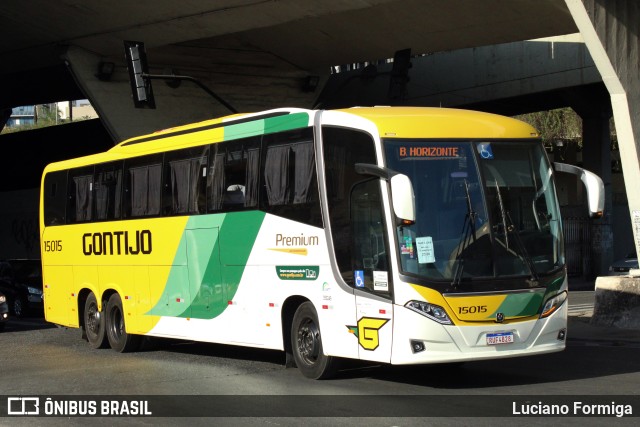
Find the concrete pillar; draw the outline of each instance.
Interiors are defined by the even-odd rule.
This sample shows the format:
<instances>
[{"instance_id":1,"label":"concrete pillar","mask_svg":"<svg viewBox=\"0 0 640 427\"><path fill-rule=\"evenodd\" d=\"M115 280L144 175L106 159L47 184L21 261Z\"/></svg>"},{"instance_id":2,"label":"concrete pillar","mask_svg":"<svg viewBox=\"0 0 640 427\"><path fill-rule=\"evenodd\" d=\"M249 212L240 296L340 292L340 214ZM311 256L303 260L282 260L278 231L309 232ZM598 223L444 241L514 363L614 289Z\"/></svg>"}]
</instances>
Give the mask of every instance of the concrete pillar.
<instances>
[{"instance_id":1,"label":"concrete pillar","mask_svg":"<svg viewBox=\"0 0 640 427\"><path fill-rule=\"evenodd\" d=\"M613 211L611 177L611 157L610 128L609 121L612 114L607 110L593 115L583 116L583 166L601 177L605 187L605 212L602 218L591 221L592 251L592 269L590 278L607 275L609 267L613 261L613 238L612 225Z\"/></svg>"},{"instance_id":2,"label":"concrete pillar","mask_svg":"<svg viewBox=\"0 0 640 427\"><path fill-rule=\"evenodd\" d=\"M609 267L613 261L613 198L611 168L611 154L610 121L612 114L610 99L610 95L602 85L590 85L582 87L572 88L563 91L563 98L582 119L582 134L583 148L582 153L583 167L601 177L605 188L605 198L604 217L590 221L591 240L590 244L591 252L590 268L583 272L586 279L590 280L600 275L607 275Z\"/></svg>"},{"instance_id":3,"label":"concrete pillar","mask_svg":"<svg viewBox=\"0 0 640 427\"><path fill-rule=\"evenodd\" d=\"M640 254L640 193L638 186L640 175L639 147L640 135L640 59L639 51L640 39L640 6L638 2L622 0L565 0L577 26L611 96L611 103L616 127L636 249Z\"/></svg>"},{"instance_id":4,"label":"concrete pillar","mask_svg":"<svg viewBox=\"0 0 640 427\"><path fill-rule=\"evenodd\" d=\"M570 12L580 31L609 92L615 121L636 249L640 249L640 192L638 188L640 177L639 147L640 135L640 5L636 1L616 0L565 0ZM600 277L596 283L596 298L593 322L597 322L603 312L616 313L624 312L630 314L623 324L640 325L640 301L637 297L640 287L640 277L610 277L605 287ZM616 298L607 298L605 294L614 295Z\"/></svg>"}]
</instances>

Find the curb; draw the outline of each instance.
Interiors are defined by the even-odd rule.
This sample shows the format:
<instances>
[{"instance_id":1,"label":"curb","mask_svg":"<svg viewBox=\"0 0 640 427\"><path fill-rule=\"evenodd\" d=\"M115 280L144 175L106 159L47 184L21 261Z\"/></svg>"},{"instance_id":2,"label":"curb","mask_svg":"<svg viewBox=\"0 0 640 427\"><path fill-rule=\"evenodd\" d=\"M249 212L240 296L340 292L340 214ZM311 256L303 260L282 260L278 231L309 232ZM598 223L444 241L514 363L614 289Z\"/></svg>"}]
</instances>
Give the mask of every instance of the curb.
<instances>
[{"instance_id":1,"label":"curb","mask_svg":"<svg viewBox=\"0 0 640 427\"><path fill-rule=\"evenodd\" d=\"M603 276L596 279L594 313L590 323L594 325L640 331L640 278L628 276Z\"/></svg>"}]
</instances>

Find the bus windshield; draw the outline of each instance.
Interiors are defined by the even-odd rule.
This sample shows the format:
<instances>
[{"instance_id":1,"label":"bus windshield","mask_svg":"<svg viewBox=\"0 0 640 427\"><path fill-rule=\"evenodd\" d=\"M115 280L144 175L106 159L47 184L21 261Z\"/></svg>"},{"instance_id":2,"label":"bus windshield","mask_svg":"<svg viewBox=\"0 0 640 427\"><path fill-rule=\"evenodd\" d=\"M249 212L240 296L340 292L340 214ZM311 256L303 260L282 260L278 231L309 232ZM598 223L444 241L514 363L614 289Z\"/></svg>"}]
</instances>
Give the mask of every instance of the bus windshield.
<instances>
[{"instance_id":1,"label":"bus windshield","mask_svg":"<svg viewBox=\"0 0 640 427\"><path fill-rule=\"evenodd\" d=\"M550 164L539 141L525 141L441 142L430 140L397 140L387 139L384 143L388 168L407 175L411 180L414 188L416 208L416 223L409 226L399 226L396 231L397 241L403 274L417 276L425 279L449 281L452 285L478 278L486 279L502 277L527 276L533 280L564 266L560 216Z\"/></svg>"}]
</instances>

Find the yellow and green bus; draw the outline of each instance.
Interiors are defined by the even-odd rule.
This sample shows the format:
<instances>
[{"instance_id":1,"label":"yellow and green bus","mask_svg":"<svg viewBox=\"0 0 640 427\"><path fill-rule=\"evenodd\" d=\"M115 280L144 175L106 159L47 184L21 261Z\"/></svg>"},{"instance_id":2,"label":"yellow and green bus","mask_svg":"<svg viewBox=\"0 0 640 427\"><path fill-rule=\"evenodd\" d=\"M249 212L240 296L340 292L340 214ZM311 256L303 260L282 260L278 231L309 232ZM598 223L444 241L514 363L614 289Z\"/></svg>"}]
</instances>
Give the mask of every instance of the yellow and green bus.
<instances>
[{"instance_id":1,"label":"yellow and green bus","mask_svg":"<svg viewBox=\"0 0 640 427\"><path fill-rule=\"evenodd\" d=\"M333 110L276 109L259 113L235 115L169 129L124 141L106 152L51 164L44 170L41 187L40 225L46 321L80 329L92 347L110 347L119 352L136 351L142 336L175 338L279 350L309 378L331 377L342 357L396 364L444 363L530 355L562 350L565 346L567 317L567 284L561 219L554 184L556 170L578 173L589 188L591 214L602 212L602 182L592 174L572 166L550 164L536 129L518 120L486 113L440 108L370 107Z\"/></svg>"}]
</instances>

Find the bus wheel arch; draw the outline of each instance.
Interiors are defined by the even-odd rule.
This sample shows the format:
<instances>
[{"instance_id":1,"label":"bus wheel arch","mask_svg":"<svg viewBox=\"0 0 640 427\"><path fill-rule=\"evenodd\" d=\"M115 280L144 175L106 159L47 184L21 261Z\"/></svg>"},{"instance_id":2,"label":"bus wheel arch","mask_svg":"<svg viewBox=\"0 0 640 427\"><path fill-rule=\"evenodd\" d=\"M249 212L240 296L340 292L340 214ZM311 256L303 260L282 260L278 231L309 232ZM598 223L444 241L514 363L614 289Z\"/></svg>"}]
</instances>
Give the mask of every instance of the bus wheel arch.
<instances>
[{"instance_id":1,"label":"bus wheel arch","mask_svg":"<svg viewBox=\"0 0 640 427\"><path fill-rule=\"evenodd\" d=\"M310 301L305 301L297 307L292 320L290 338L293 357L297 366L305 377L313 379L325 379L330 378L335 375L338 367L338 358L325 355L323 351L322 338L320 332L320 325L316 309Z\"/></svg>"},{"instance_id":2,"label":"bus wheel arch","mask_svg":"<svg viewBox=\"0 0 640 427\"><path fill-rule=\"evenodd\" d=\"M141 341L141 336L132 334L126 332L125 321L125 313L123 307L121 296L116 292L112 292L108 299L105 310L105 325L106 333L109 344L113 350L123 353L135 351L139 349Z\"/></svg>"}]
</instances>

